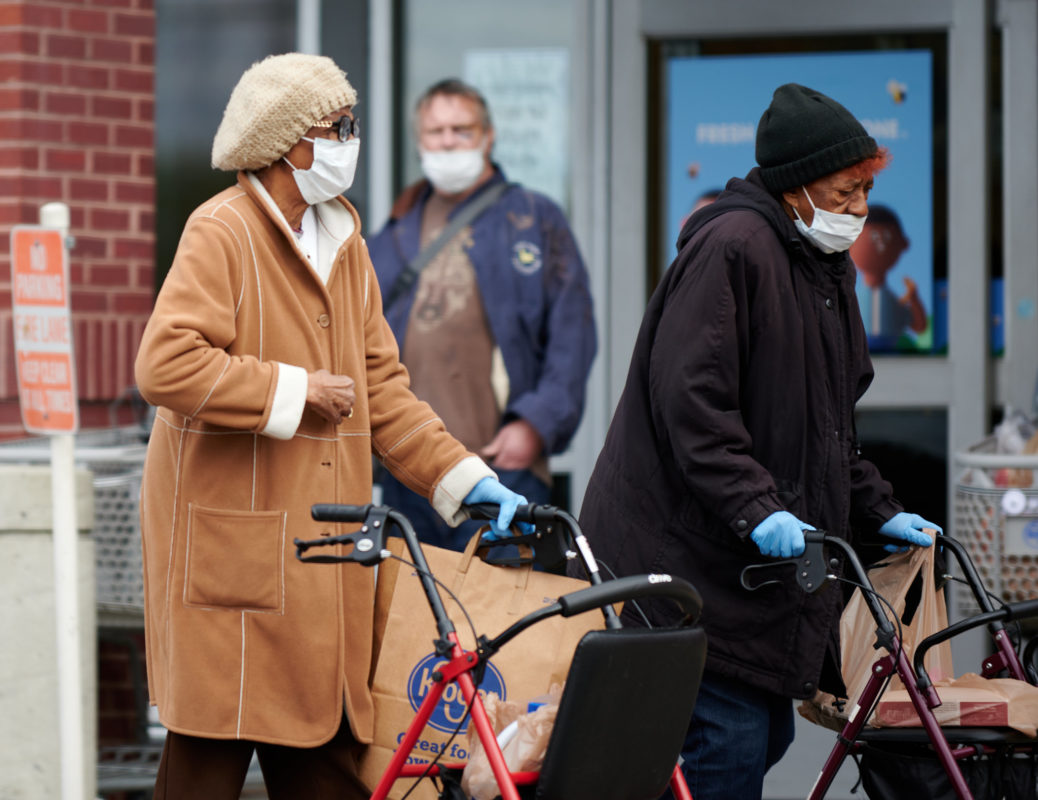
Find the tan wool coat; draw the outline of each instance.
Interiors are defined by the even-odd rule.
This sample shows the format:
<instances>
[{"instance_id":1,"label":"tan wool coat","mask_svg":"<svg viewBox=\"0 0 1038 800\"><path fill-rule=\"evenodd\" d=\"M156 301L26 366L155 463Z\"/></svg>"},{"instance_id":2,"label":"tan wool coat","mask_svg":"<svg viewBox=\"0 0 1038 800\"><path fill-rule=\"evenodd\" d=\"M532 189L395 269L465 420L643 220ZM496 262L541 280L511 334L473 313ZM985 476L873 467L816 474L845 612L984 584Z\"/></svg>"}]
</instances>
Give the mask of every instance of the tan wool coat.
<instances>
[{"instance_id":1,"label":"tan wool coat","mask_svg":"<svg viewBox=\"0 0 1038 800\"><path fill-rule=\"evenodd\" d=\"M201 206L190 217L140 346L135 372L142 396L159 408L149 444L142 494L147 667L151 699L168 729L195 736L244 739L304 747L320 745L336 733L344 707L356 737L371 741L372 703L368 687L371 650L374 570L354 564L305 564L296 560L293 540L346 532L350 528L312 521L308 509L317 502L370 503L372 451L406 484L428 497L443 516L456 523L462 496L491 470L453 439L429 407L412 396L392 335L383 318L379 291L355 209L341 197L320 206L321 238L335 258L326 285L300 249L283 216L255 180L242 172L236 184ZM355 379L357 399L353 415L336 426L306 408L293 437L265 436L282 364L347 375Z\"/></svg>"}]
</instances>

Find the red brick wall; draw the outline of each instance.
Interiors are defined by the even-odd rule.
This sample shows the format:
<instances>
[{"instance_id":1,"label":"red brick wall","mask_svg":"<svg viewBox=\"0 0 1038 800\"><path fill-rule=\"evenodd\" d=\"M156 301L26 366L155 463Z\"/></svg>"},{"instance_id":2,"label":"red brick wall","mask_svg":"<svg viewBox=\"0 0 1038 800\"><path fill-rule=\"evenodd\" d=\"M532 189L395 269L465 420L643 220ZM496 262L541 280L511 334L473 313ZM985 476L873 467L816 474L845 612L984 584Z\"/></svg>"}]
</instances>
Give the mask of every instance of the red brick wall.
<instances>
[{"instance_id":1,"label":"red brick wall","mask_svg":"<svg viewBox=\"0 0 1038 800\"><path fill-rule=\"evenodd\" d=\"M109 405L133 384L133 357L153 300L154 248L154 50L155 16L152 0L36 0L0 2L0 438L24 435L18 410L11 311L10 228L16 224L37 224L40 205L56 200L69 204L75 246L70 255L71 304L82 428L110 425Z\"/></svg>"}]
</instances>

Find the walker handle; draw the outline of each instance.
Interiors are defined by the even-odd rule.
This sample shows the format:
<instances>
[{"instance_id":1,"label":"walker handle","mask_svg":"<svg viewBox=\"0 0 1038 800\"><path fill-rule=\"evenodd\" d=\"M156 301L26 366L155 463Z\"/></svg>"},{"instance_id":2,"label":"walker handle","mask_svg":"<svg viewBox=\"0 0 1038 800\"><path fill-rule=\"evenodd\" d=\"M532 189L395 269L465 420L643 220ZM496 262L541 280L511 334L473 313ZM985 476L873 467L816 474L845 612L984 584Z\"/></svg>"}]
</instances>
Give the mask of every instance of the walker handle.
<instances>
[{"instance_id":1,"label":"walker handle","mask_svg":"<svg viewBox=\"0 0 1038 800\"><path fill-rule=\"evenodd\" d=\"M675 601L686 615L686 625L697 620L702 608L702 598L693 585L684 579L666 574L640 574L609 580L559 597L557 601L562 610L560 615L567 617L636 597L655 596L669 597Z\"/></svg>"},{"instance_id":2,"label":"walker handle","mask_svg":"<svg viewBox=\"0 0 1038 800\"><path fill-rule=\"evenodd\" d=\"M778 567L794 565L796 581L805 592L812 593L816 591L827 581L828 567L824 552L823 545L827 539L825 532L816 530L804 530L805 550L800 556L790 559L770 561L746 566L740 574L740 581L743 588L749 591L755 591L769 584L785 584L785 579L774 578L756 583L750 581L751 575L760 570L773 570Z\"/></svg>"},{"instance_id":3,"label":"walker handle","mask_svg":"<svg viewBox=\"0 0 1038 800\"><path fill-rule=\"evenodd\" d=\"M536 504L519 504L516 509L513 516L513 521L536 524L544 520L554 519L555 508ZM497 521L500 511L499 503L487 503L465 504L462 508L468 511L473 520Z\"/></svg>"},{"instance_id":4,"label":"walker handle","mask_svg":"<svg viewBox=\"0 0 1038 800\"><path fill-rule=\"evenodd\" d=\"M323 503L311 505L311 515L314 520L319 521L342 522L348 523L353 522L363 522L373 507L373 504L357 505L352 505Z\"/></svg>"}]
</instances>

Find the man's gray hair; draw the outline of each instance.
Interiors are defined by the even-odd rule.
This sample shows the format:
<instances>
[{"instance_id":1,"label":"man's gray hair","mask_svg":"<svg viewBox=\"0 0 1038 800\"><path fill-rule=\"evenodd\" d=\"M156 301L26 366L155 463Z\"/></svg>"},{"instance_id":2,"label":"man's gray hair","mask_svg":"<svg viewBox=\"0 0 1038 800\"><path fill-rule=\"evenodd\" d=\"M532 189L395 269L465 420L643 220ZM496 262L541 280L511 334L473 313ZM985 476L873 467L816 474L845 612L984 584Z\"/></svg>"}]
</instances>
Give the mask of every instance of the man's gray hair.
<instances>
[{"instance_id":1,"label":"man's gray hair","mask_svg":"<svg viewBox=\"0 0 1038 800\"><path fill-rule=\"evenodd\" d=\"M447 78L432 85L419 97L414 107L413 120L413 125L416 135L420 133L419 122L420 113L435 96L449 96L465 98L474 102L480 110L480 122L485 131L492 128L492 121L488 105L482 94L473 86L457 78Z\"/></svg>"}]
</instances>

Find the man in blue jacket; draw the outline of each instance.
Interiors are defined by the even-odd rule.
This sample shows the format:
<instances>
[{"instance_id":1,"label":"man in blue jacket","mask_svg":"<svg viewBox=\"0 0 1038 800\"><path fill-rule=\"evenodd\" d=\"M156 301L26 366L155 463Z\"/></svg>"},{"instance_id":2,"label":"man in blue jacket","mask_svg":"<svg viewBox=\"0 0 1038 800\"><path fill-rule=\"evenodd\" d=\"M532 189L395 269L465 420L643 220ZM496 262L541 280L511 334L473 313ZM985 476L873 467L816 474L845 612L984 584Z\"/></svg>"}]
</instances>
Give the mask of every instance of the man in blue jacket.
<instances>
[{"instance_id":1,"label":"man in blue jacket","mask_svg":"<svg viewBox=\"0 0 1038 800\"><path fill-rule=\"evenodd\" d=\"M414 123L424 179L405 190L395 203L388 223L367 245L382 289L385 314L395 335L416 396L430 403L454 436L489 461L504 483L532 503L548 502L550 494L548 456L566 449L583 413L586 378L597 347L587 272L562 210L547 197L509 182L491 157L495 135L486 101L475 88L452 78L431 86L416 103ZM425 542L454 549L462 549L474 530L470 523L451 530L431 512L428 503L387 474L383 480L383 501L408 515Z\"/></svg>"}]
</instances>

